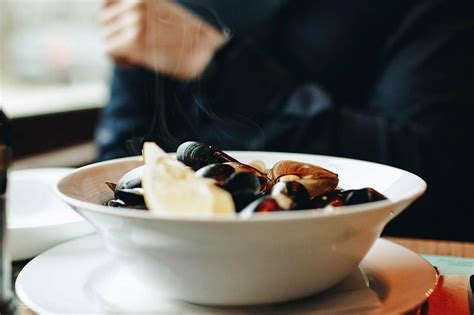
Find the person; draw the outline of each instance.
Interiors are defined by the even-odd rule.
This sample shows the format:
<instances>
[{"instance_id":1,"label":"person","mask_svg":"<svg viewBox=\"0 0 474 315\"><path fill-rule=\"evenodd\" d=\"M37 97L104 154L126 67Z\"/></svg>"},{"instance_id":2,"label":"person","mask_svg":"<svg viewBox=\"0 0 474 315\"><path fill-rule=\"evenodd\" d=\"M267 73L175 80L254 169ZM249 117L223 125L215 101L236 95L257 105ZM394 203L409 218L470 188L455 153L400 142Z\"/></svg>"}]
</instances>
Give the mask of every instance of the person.
<instances>
[{"instance_id":1,"label":"person","mask_svg":"<svg viewBox=\"0 0 474 315\"><path fill-rule=\"evenodd\" d=\"M116 63L113 74L110 102L102 111L96 134L101 160L137 154L143 139L153 139L168 151L174 151L179 142L197 140L225 149L285 151L339 156L372 161L395 166L419 175L428 183L428 190L418 201L387 225L383 234L425 238L474 241L474 194L470 189L473 167L472 145L474 102L474 1L427 0L423 1L279 0L239 1L235 0L155 1L133 1L105 0L101 15L107 52Z\"/></svg>"}]
</instances>

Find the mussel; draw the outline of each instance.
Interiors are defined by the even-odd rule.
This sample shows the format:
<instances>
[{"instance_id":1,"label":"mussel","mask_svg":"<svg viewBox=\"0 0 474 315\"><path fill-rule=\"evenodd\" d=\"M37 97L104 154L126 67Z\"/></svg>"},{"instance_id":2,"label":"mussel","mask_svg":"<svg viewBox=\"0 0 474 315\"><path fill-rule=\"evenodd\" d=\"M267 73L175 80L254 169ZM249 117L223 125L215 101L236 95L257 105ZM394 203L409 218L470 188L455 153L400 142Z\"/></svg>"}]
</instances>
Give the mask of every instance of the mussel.
<instances>
[{"instance_id":1,"label":"mussel","mask_svg":"<svg viewBox=\"0 0 474 315\"><path fill-rule=\"evenodd\" d=\"M343 206L354 205L366 203L383 200L388 198L382 194L373 188L369 187L359 189L345 190L337 189L326 194L321 196L316 197L311 200L312 207L317 208L323 208L329 205L334 207Z\"/></svg>"},{"instance_id":2,"label":"mussel","mask_svg":"<svg viewBox=\"0 0 474 315\"><path fill-rule=\"evenodd\" d=\"M133 207L140 206L145 207L145 205L143 193L143 188L140 187L129 189L119 189L115 191L115 198L124 202L126 206L135 206Z\"/></svg>"},{"instance_id":3,"label":"mussel","mask_svg":"<svg viewBox=\"0 0 474 315\"><path fill-rule=\"evenodd\" d=\"M197 142L193 141L185 142L178 146L176 154L177 159L194 170L197 170L207 165L215 163L234 162L238 162L237 160L228 155L222 151L212 146Z\"/></svg>"},{"instance_id":4,"label":"mussel","mask_svg":"<svg viewBox=\"0 0 474 315\"><path fill-rule=\"evenodd\" d=\"M328 193L336 188L339 182L338 175L328 170L318 166L307 163L287 160L283 160L274 164L268 175L269 179L274 183L281 181L296 181L304 186L312 198Z\"/></svg>"},{"instance_id":5,"label":"mussel","mask_svg":"<svg viewBox=\"0 0 474 315\"><path fill-rule=\"evenodd\" d=\"M223 163L214 163L203 167L196 171L196 175L207 178L211 178L215 180L217 184L221 186L230 176L236 172L235 168L229 164Z\"/></svg>"},{"instance_id":6,"label":"mussel","mask_svg":"<svg viewBox=\"0 0 474 315\"><path fill-rule=\"evenodd\" d=\"M371 202L385 200L387 199L387 197L374 189L369 187L370 188L366 188L351 190L347 190L343 192L345 198L344 201L344 205L353 205Z\"/></svg>"},{"instance_id":7,"label":"mussel","mask_svg":"<svg viewBox=\"0 0 474 315\"><path fill-rule=\"evenodd\" d=\"M265 212L271 212L283 210L278 203L273 197L269 196L263 196L258 199L254 201L249 204L241 211L239 215L242 217L249 217L253 215L254 213Z\"/></svg>"},{"instance_id":8,"label":"mussel","mask_svg":"<svg viewBox=\"0 0 474 315\"><path fill-rule=\"evenodd\" d=\"M104 205L106 205L110 207L126 207L126 203L118 199L111 199L104 203Z\"/></svg>"},{"instance_id":9,"label":"mussel","mask_svg":"<svg viewBox=\"0 0 474 315\"><path fill-rule=\"evenodd\" d=\"M316 209L321 208L323 208L329 205L336 207L344 205L344 201L345 197L343 191L338 189L336 189L324 195L321 195L316 197L311 200L311 206Z\"/></svg>"},{"instance_id":10,"label":"mussel","mask_svg":"<svg viewBox=\"0 0 474 315\"><path fill-rule=\"evenodd\" d=\"M266 174L259 170L249 165L238 162L228 162L224 164L226 164L232 166L235 170L235 172L246 172L254 174L258 179L260 183L261 189L263 191L265 191L267 185L269 181L269 180Z\"/></svg>"},{"instance_id":11,"label":"mussel","mask_svg":"<svg viewBox=\"0 0 474 315\"><path fill-rule=\"evenodd\" d=\"M310 194L304 185L297 181L288 180L290 181L285 181L275 182L271 189L271 193L253 201L244 208L241 212L241 216L249 216L254 213L261 212L270 212L284 210L295 210L297 209L302 210L311 208L311 199Z\"/></svg>"},{"instance_id":12,"label":"mussel","mask_svg":"<svg viewBox=\"0 0 474 315\"><path fill-rule=\"evenodd\" d=\"M239 212L245 207L253 201L259 198L263 194L261 190L262 188L261 183L258 176L253 173L249 172L235 172L223 183L223 188L229 192L232 196L236 210L236 212Z\"/></svg>"},{"instance_id":13,"label":"mussel","mask_svg":"<svg viewBox=\"0 0 474 315\"><path fill-rule=\"evenodd\" d=\"M248 172L236 172L231 175L223 184L223 188L230 192L231 194L235 194L244 192L259 193L261 190L261 183L258 177L254 173Z\"/></svg>"},{"instance_id":14,"label":"mussel","mask_svg":"<svg viewBox=\"0 0 474 315\"><path fill-rule=\"evenodd\" d=\"M242 192L238 192L234 194L232 194L232 198L234 202L235 208L237 213L241 212L241 211L254 201L262 197L262 193L256 193L248 191L244 191Z\"/></svg>"},{"instance_id":15,"label":"mussel","mask_svg":"<svg viewBox=\"0 0 474 315\"><path fill-rule=\"evenodd\" d=\"M114 207L131 207L141 209L145 209L145 204L143 194L143 190L141 185L141 181L143 176L144 166L140 166L127 172L126 174L122 176L116 184L114 183L106 182L107 186L114 192L114 199L107 202L107 205Z\"/></svg>"},{"instance_id":16,"label":"mussel","mask_svg":"<svg viewBox=\"0 0 474 315\"><path fill-rule=\"evenodd\" d=\"M129 189L140 188L142 187L141 183L144 171L144 166L140 166L138 167L133 169L129 171L122 176L119 180L116 185L115 190Z\"/></svg>"},{"instance_id":17,"label":"mussel","mask_svg":"<svg viewBox=\"0 0 474 315\"><path fill-rule=\"evenodd\" d=\"M232 162L226 163L216 163L203 167L196 172L196 175L208 178L211 178L215 180L216 184L228 191L232 196L235 206L236 212L239 212L251 202L258 198L262 195L262 182L266 184L266 178L263 180L253 172L249 172L250 169L244 167L240 167L240 163Z\"/></svg>"},{"instance_id":18,"label":"mussel","mask_svg":"<svg viewBox=\"0 0 474 315\"><path fill-rule=\"evenodd\" d=\"M242 173L242 172L254 174L260 183L260 190L264 191L266 186L269 181L266 174L255 168L251 166L238 162L226 162L224 163L214 163L203 167L196 171L196 175L208 178L214 179L218 185L223 185L225 181L235 173Z\"/></svg>"},{"instance_id":19,"label":"mussel","mask_svg":"<svg viewBox=\"0 0 474 315\"><path fill-rule=\"evenodd\" d=\"M299 209L297 210L307 209L311 207L311 202L310 195L305 186L300 183L296 181L289 181L287 182L279 182L274 185L271 192L272 197L276 199L280 206L284 209L288 210L292 210Z\"/></svg>"},{"instance_id":20,"label":"mussel","mask_svg":"<svg viewBox=\"0 0 474 315\"><path fill-rule=\"evenodd\" d=\"M370 187L350 190L343 190L338 187L339 179L337 174L319 166L297 161L283 160L275 163L270 170L266 169L265 164L260 161L254 161L249 164L242 163L215 147L194 141L190 141L181 144L177 150L177 159L195 171L197 176L214 179L209 183L214 183L229 192L234 202L236 212L243 217L250 216L255 213L293 210L314 209L323 208L330 205L334 207L364 203L387 199L384 195ZM140 209L146 209L141 182L145 168L141 166L127 172L117 183L106 183L114 193L114 199L110 200L104 204L113 207L128 207Z\"/></svg>"}]
</instances>

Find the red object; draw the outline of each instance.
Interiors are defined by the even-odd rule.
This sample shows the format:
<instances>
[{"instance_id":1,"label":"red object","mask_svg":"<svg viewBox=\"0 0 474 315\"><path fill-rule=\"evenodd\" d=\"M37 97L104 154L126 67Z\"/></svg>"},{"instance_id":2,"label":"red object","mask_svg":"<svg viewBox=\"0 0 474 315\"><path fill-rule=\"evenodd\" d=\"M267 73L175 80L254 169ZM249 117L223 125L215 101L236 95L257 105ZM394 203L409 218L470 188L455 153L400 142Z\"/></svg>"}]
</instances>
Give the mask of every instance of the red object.
<instances>
[{"instance_id":1,"label":"red object","mask_svg":"<svg viewBox=\"0 0 474 315\"><path fill-rule=\"evenodd\" d=\"M441 275L437 287L422 307L416 314L427 315L445 315L449 314L464 315L471 315L468 292L469 288L469 277L462 275Z\"/></svg>"}]
</instances>

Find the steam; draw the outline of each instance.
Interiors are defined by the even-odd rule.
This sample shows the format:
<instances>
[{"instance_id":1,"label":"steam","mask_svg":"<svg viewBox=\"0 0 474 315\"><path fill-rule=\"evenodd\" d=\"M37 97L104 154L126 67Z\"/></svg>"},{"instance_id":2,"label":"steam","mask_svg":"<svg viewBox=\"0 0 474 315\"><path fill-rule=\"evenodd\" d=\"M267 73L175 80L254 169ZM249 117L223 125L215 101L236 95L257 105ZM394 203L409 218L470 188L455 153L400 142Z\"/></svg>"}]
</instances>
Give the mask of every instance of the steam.
<instances>
[{"instance_id":1,"label":"steam","mask_svg":"<svg viewBox=\"0 0 474 315\"><path fill-rule=\"evenodd\" d=\"M262 148L265 141L263 129L255 122L245 116L231 117L233 116L222 117L215 112L203 92L200 79L193 82L181 83L184 87L181 92L175 91L170 95L171 90L167 90L167 78L157 74L155 78L155 94L157 103L153 110L153 114L150 125L144 136L131 138L126 141L126 149L130 155L140 155L144 141L159 141L159 146L168 151L174 151L180 143L186 140L208 141L212 138L213 144L224 148L229 147L243 149L241 139L249 134L251 138L247 142L252 148ZM182 122L177 122L187 131L185 135L186 139L178 139L170 130L167 119L167 110L177 111ZM198 6L197 10L202 10L212 19L214 23L226 36L230 37L232 32L224 24L215 11L194 2L191 5ZM178 68L185 52L187 34L185 23L182 23L182 42L180 43L179 56L176 68ZM167 16L157 14L154 10L147 10L147 20L156 19L161 23L169 23ZM151 23L153 29L149 30L153 52L158 46L155 35L158 31L155 23ZM216 127L203 131L200 122L205 121ZM185 99L193 104L182 104L181 100L185 93L189 93L192 97ZM154 70L158 68L158 56L154 54L153 59ZM196 36L187 40L198 41L200 36ZM189 113L190 109L197 112L193 114ZM181 2L191 4L185 1ZM202 27L203 23L198 26Z\"/></svg>"}]
</instances>

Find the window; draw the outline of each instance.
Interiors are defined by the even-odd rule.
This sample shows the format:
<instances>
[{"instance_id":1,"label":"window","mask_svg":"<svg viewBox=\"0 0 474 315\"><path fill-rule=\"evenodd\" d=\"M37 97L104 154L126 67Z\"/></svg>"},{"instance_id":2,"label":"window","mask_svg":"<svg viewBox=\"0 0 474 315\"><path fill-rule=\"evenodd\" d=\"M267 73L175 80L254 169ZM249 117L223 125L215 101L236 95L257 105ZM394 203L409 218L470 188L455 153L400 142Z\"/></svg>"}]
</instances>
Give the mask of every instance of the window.
<instances>
[{"instance_id":1,"label":"window","mask_svg":"<svg viewBox=\"0 0 474 315\"><path fill-rule=\"evenodd\" d=\"M107 96L107 81L110 65L103 52L97 16L102 0L0 0L0 7L0 66L1 100L7 114L12 118L99 107L105 103Z\"/></svg>"},{"instance_id":2,"label":"window","mask_svg":"<svg viewBox=\"0 0 474 315\"><path fill-rule=\"evenodd\" d=\"M108 81L111 65L104 53L98 18L99 9L103 0L0 0L0 105L12 120L14 159L26 160L22 168L38 166L33 160L40 156L48 162L40 166L57 165L72 166L89 161L94 158L92 139L99 107L106 103L108 96ZM52 156L66 149L69 155L60 162ZM71 162L70 155L82 158L75 162ZM71 148L85 148L89 150L77 149L71 154Z\"/></svg>"}]
</instances>

